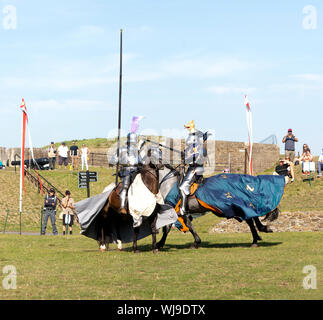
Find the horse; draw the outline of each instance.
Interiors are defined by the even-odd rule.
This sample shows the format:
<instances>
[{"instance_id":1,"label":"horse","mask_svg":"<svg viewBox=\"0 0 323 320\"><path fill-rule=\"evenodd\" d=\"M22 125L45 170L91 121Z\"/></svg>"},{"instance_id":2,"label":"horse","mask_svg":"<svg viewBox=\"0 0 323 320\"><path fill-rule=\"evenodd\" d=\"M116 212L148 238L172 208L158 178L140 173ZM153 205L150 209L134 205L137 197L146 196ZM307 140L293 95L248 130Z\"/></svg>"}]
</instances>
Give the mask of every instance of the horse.
<instances>
[{"instance_id":1,"label":"horse","mask_svg":"<svg viewBox=\"0 0 323 320\"><path fill-rule=\"evenodd\" d=\"M185 224L194 238L194 242L191 247L197 249L201 243L201 240L197 233L194 229L192 223L192 215L201 216L205 214L210 211L217 216L222 218L224 217L222 213L212 208L207 208L201 205L197 198L193 195L191 195L188 200L188 207L187 214L181 216ZM160 190L162 195L165 199L176 182L177 182L179 186L180 178L180 174L177 170L172 167L168 165L169 166L164 167L163 172L160 172ZM258 217L253 217L245 220L249 227L252 234L253 240L251 246L256 247L258 246L257 242L262 240L260 236L257 234L257 228L259 232L269 233L273 232L268 225L263 225ZM167 236L171 229L171 225L163 227L163 235L161 239L157 244L157 248L161 249L165 244ZM274 210L266 214L264 220L273 221L277 219L279 214L279 207L276 207Z\"/></svg>"},{"instance_id":2,"label":"horse","mask_svg":"<svg viewBox=\"0 0 323 320\"><path fill-rule=\"evenodd\" d=\"M118 249L122 251L122 244L119 230L121 224L126 222L127 220L132 222L133 230L133 249L134 253L140 252L137 245L137 239L139 234L140 228L138 221L134 221L133 217L130 215L129 208L127 208L127 214L118 213L121 205L119 195L121 187L121 182L119 185L112 190L104 206L99 213L99 224L102 226L99 229L98 241L101 251L107 251L111 238L111 228L116 227L118 240ZM158 151L156 151L153 147L148 149L146 160L144 164L140 166L138 171L141 175L142 180L144 184L153 195L157 195L159 191L159 171L161 168L161 152L157 147ZM157 215L159 204L157 203L154 210L149 217L143 217L147 219L150 226L152 237L152 245L153 253L158 253L158 250L156 236L158 230L156 229ZM156 161L156 152L158 152L158 158Z\"/></svg>"}]
</instances>

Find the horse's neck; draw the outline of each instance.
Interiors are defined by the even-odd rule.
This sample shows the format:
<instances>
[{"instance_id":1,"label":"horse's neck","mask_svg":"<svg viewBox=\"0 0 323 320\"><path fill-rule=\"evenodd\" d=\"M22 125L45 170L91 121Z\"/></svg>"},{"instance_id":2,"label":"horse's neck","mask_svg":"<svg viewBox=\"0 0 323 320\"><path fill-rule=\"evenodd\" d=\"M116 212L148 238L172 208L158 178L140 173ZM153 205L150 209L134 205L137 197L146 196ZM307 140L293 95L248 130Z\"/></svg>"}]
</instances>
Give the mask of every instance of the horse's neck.
<instances>
[{"instance_id":1,"label":"horse's neck","mask_svg":"<svg viewBox=\"0 0 323 320\"><path fill-rule=\"evenodd\" d=\"M159 191L159 180L158 175L159 177L158 169L152 168L152 167L148 165L144 165L141 171L141 176L142 180L146 186L153 194L157 194Z\"/></svg>"},{"instance_id":2,"label":"horse's neck","mask_svg":"<svg viewBox=\"0 0 323 320\"><path fill-rule=\"evenodd\" d=\"M165 199L170 191L173 187L176 182L177 184L177 176L171 177L165 180L164 178L169 174L170 174L171 170L165 167L164 168L164 169L159 171L159 184L160 182L159 190L163 198Z\"/></svg>"}]
</instances>

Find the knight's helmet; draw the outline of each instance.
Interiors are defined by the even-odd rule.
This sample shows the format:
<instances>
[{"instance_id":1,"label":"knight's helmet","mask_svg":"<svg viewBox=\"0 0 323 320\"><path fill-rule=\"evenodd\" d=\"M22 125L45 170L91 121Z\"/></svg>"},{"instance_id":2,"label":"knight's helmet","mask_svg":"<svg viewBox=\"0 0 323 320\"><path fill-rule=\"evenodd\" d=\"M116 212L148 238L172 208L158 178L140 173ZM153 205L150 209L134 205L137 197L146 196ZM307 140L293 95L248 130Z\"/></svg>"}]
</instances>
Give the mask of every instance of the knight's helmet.
<instances>
[{"instance_id":1,"label":"knight's helmet","mask_svg":"<svg viewBox=\"0 0 323 320\"><path fill-rule=\"evenodd\" d=\"M127 146L129 147L136 146L138 142L138 138L136 133L134 132L130 132L129 134L128 132L127 139Z\"/></svg>"},{"instance_id":2,"label":"knight's helmet","mask_svg":"<svg viewBox=\"0 0 323 320\"><path fill-rule=\"evenodd\" d=\"M195 124L194 120L191 120L188 124L184 125L184 128L188 129L190 133L196 133Z\"/></svg>"},{"instance_id":3,"label":"knight's helmet","mask_svg":"<svg viewBox=\"0 0 323 320\"><path fill-rule=\"evenodd\" d=\"M195 125L194 119L187 124L183 127L189 130L189 135L186 141L186 145L188 146L193 144L201 142L200 141L200 132L196 130Z\"/></svg>"}]
</instances>

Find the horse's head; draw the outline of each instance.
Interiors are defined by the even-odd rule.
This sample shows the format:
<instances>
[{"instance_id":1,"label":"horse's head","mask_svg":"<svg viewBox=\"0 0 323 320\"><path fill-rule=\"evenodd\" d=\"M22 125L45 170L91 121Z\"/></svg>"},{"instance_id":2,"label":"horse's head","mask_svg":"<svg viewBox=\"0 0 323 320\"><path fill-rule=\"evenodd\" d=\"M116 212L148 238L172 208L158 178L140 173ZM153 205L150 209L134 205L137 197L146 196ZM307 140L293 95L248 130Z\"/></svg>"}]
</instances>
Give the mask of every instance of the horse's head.
<instances>
[{"instance_id":1,"label":"horse's head","mask_svg":"<svg viewBox=\"0 0 323 320\"><path fill-rule=\"evenodd\" d=\"M145 164L148 165L157 170L163 169L162 152L159 147L154 146L150 146L148 149L147 154L145 161Z\"/></svg>"}]
</instances>

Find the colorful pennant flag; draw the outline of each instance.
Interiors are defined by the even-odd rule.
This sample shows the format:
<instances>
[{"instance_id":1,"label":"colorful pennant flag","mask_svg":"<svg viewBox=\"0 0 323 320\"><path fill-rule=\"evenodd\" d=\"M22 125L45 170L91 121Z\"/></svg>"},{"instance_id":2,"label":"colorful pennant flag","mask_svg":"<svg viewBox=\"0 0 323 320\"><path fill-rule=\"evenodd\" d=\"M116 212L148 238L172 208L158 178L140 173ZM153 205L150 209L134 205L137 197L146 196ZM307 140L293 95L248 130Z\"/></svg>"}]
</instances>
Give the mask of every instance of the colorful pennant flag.
<instances>
[{"instance_id":1,"label":"colorful pennant flag","mask_svg":"<svg viewBox=\"0 0 323 320\"><path fill-rule=\"evenodd\" d=\"M137 133L139 126L139 121L140 121L145 117L141 116L134 116L132 119L131 129L131 133Z\"/></svg>"}]
</instances>

